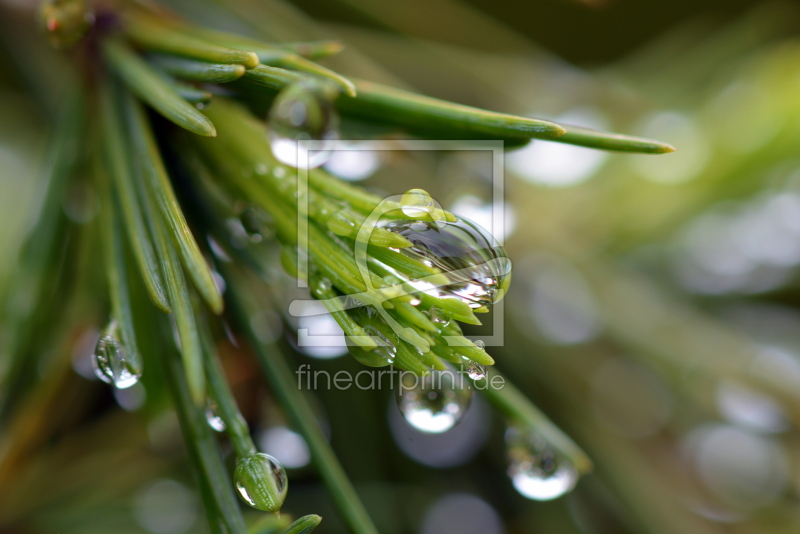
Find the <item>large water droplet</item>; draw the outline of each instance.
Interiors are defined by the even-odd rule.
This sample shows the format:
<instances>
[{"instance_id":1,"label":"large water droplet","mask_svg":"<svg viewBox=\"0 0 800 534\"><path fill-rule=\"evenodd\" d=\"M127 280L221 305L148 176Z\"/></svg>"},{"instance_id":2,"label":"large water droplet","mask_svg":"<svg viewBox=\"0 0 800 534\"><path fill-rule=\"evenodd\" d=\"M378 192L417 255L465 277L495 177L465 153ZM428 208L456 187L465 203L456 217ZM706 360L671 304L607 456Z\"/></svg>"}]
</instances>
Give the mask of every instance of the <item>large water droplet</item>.
<instances>
[{"instance_id":1,"label":"large water droplet","mask_svg":"<svg viewBox=\"0 0 800 534\"><path fill-rule=\"evenodd\" d=\"M514 486L520 494L530 499L544 501L557 498L572 490L578 480L578 472L574 465L560 454L535 431L523 431L515 427L510 427L507 432L506 437L510 464L508 472Z\"/></svg>"},{"instance_id":2,"label":"large water droplet","mask_svg":"<svg viewBox=\"0 0 800 534\"><path fill-rule=\"evenodd\" d=\"M459 374L449 369L442 371L432 371L429 375L421 377L408 373L403 373L396 398L399 409L408 423L419 431L430 433L440 433L448 431L458 423L465 413L470 403L472 395L472 390L466 387Z\"/></svg>"},{"instance_id":3,"label":"large water droplet","mask_svg":"<svg viewBox=\"0 0 800 534\"><path fill-rule=\"evenodd\" d=\"M93 368L96 376L103 381L121 389L130 387L137 383L143 371L137 355L128 352L120 341L117 323L112 320L98 341L92 357Z\"/></svg>"},{"instance_id":4,"label":"large water droplet","mask_svg":"<svg viewBox=\"0 0 800 534\"><path fill-rule=\"evenodd\" d=\"M331 102L337 93L329 84L324 83L298 82L283 89L276 98L269 112L269 136L273 155L282 163L295 167L306 162L299 160L298 141L307 140L315 140L324 142L321 150L314 149L308 152L308 167L313 168L324 164L330 156L331 146L339 137L338 131L339 117Z\"/></svg>"},{"instance_id":5,"label":"large water droplet","mask_svg":"<svg viewBox=\"0 0 800 534\"><path fill-rule=\"evenodd\" d=\"M431 222L424 221L390 220L382 223L382 227L406 237L414 246L397 250L410 257L438 268L448 277L450 284L436 286L425 280L407 280L412 287L439 298L459 298L473 308L479 308L499 301L504 295L510 283L511 273L511 262L504 250L487 231L467 219L460 218L454 222L441 221Z\"/></svg>"},{"instance_id":6,"label":"large water droplet","mask_svg":"<svg viewBox=\"0 0 800 534\"><path fill-rule=\"evenodd\" d=\"M378 346L371 349L366 349L360 346L348 337L346 339L351 355L362 364L372 367L382 367L390 365L394 362L397 352L397 346L400 342L399 338L371 306L362 306L351 309L351 316L362 328L367 335L372 337Z\"/></svg>"},{"instance_id":7,"label":"large water droplet","mask_svg":"<svg viewBox=\"0 0 800 534\"><path fill-rule=\"evenodd\" d=\"M285 499L288 488L288 480L284 467L273 457L263 453L255 453L238 461L234 475L235 486L241 498L249 505L260 510L272 512L278 512Z\"/></svg>"},{"instance_id":8,"label":"large water droplet","mask_svg":"<svg viewBox=\"0 0 800 534\"><path fill-rule=\"evenodd\" d=\"M226 430L226 425L219 412L219 407L215 400L208 399L205 412L207 422L212 429L218 432L222 432Z\"/></svg>"}]
</instances>

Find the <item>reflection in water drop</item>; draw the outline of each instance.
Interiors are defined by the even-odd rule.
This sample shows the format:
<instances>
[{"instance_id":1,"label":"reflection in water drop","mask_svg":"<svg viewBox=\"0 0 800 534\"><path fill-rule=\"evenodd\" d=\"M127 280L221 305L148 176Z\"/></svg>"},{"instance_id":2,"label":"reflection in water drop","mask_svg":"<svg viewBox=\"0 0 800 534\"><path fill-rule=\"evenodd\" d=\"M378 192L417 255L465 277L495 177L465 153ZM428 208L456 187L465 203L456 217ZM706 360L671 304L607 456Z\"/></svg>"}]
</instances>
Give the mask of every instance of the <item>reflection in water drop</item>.
<instances>
[{"instance_id":1,"label":"reflection in water drop","mask_svg":"<svg viewBox=\"0 0 800 534\"><path fill-rule=\"evenodd\" d=\"M372 337L378 345L375 349L365 349L353 342L350 338L346 338L350 353L358 362L371 367L382 367L390 365L394 362L400 340L394 332L379 315L377 311L371 306L362 306L352 310L351 314L354 319L362 328L367 335Z\"/></svg>"},{"instance_id":2,"label":"reflection in water drop","mask_svg":"<svg viewBox=\"0 0 800 534\"><path fill-rule=\"evenodd\" d=\"M429 316L432 322L438 325L443 328L449 325L451 318L449 314L443 310L435 306L430 308Z\"/></svg>"},{"instance_id":3,"label":"reflection in water drop","mask_svg":"<svg viewBox=\"0 0 800 534\"><path fill-rule=\"evenodd\" d=\"M486 377L487 371L487 366L483 365L477 363L472 361L468 361L466 369L467 374L471 379L476 380L480 380Z\"/></svg>"},{"instance_id":4,"label":"reflection in water drop","mask_svg":"<svg viewBox=\"0 0 800 534\"><path fill-rule=\"evenodd\" d=\"M430 218L434 220L442 220L444 216L441 212L441 208L437 208L436 204L434 200L427 191L420 189L411 189L402 195L400 203L402 211L406 216L413 219Z\"/></svg>"},{"instance_id":5,"label":"reflection in water drop","mask_svg":"<svg viewBox=\"0 0 800 534\"><path fill-rule=\"evenodd\" d=\"M523 431L515 427L509 427L506 436L510 466L508 472L514 486L520 494L530 499L543 501L555 499L570 491L576 484L578 477L578 472L573 464L554 450L550 444L534 431Z\"/></svg>"},{"instance_id":6,"label":"reflection in water drop","mask_svg":"<svg viewBox=\"0 0 800 534\"><path fill-rule=\"evenodd\" d=\"M263 240L268 239L274 234L273 225L273 221L270 215L264 210L256 206L250 205L245 208L240 215L241 226L247 234L251 243L259 243Z\"/></svg>"},{"instance_id":7,"label":"reflection in water drop","mask_svg":"<svg viewBox=\"0 0 800 534\"><path fill-rule=\"evenodd\" d=\"M421 377L408 373L403 373L396 397L398 407L406 420L411 426L423 432L440 433L448 431L460 421L468 407L472 397L472 390L465 385L463 379L457 372L448 369L443 371L432 371L429 375Z\"/></svg>"},{"instance_id":8,"label":"reflection in water drop","mask_svg":"<svg viewBox=\"0 0 800 534\"><path fill-rule=\"evenodd\" d=\"M141 365L136 354L129 353L118 339L119 332L116 321L112 321L101 336L96 346L92 359L95 375L103 381L121 389L130 387L137 383L142 373Z\"/></svg>"},{"instance_id":9,"label":"reflection in water drop","mask_svg":"<svg viewBox=\"0 0 800 534\"><path fill-rule=\"evenodd\" d=\"M287 165L295 167L306 162L301 158L298 141L315 140L323 142L323 148L308 151L308 168L315 168L325 163L330 155L331 146L339 137L338 129L339 119L331 101L337 95L337 91L324 83L299 82L288 86L279 93L270 109L269 118L269 134L272 151L276 159Z\"/></svg>"},{"instance_id":10,"label":"reflection in water drop","mask_svg":"<svg viewBox=\"0 0 800 534\"><path fill-rule=\"evenodd\" d=\"M246 503L255 508L264 511L275 512L279 511L288 491L288 478L282 465L272 456L262 453L255 453L239 460L234 473L234 480L236 488L240 496Z\"/></svg>"},{"instance_id":11,"label":"reflection in water drop","mask_svg":"<svg viewBox=\"0 0 800 534\"><path fill-rule=\"evenodd\" d=\"M448 277L450 284L437 286L423 280L408 280L409 285L430 295L442 298L458 298L475 309L501 300L507 291L511 276L511 262L504 250L487 231L468 220L461 218L454 222L400 221L390 221L383 223L383 227L404 236L412 243L411 247L399 249L404 255L438 268Z\"/></svg>"},{"instance_id":12,"label":"reflection in water drop","mask_svg":"<svg viewBox=\"0 0 800 534\"><path fill-rule=\"evenodd\" d=\"M439 433L421 432L409 424L397 408L396 402L392 398L388 404L387 417L393 438L400 450L413 460L427 466L442 469L463 465L472 460L481 450L492 428L491 420L492 412L481 395L474 396L461 421L447 432Z\"/></svg>"},{"instance_id":13,"label":"reflection in water drop","mask_svg":"<svg viewBox=\"0 0 800 534\"><path fill-rule=\"evenodd\" d=\"M210 427L217 432L222 432L226 430L226 425L219 413L219 407L215 400L208 398L205 413L206 419Z\"/></svg>"}]
</instances>

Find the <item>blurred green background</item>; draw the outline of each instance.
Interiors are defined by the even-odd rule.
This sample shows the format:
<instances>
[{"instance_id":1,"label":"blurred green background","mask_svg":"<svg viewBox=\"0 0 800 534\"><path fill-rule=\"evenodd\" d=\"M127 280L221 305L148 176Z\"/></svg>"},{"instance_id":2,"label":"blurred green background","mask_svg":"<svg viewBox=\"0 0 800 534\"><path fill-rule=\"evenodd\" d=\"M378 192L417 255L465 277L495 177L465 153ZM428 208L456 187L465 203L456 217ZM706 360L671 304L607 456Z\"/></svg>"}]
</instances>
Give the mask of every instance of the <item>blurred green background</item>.
<instances>
[{"instance_id":1,"label":"blurred green background","mask_svg":"<svg viewBox=\"0 0 800 534\"><path fill-rule=\"evenodd\" d=\"M798 3L729 1L509 2L306 0L293 4L241 0L204 4L175 0L166 4L204 24L293 40L338 36L349 48L329 63L346 74L404 84L425 93L477 106L661 139L679 150L666 156L612 154L540 141L506 155L506 247L514 263L513 287L505 305L505 346L490 349L500 368L591 455L597 468L568 495L552 502L535 502L516 491L507 474L503 421L478 397L462 424L436 437L414 431L400 420L390 391L318 391L314 398L332 443L383 533L655 533L794 533L799 531L800 307L797 267L800 263L800 25ZM99 324L91 317L67 334L42 333L42 351L64 347L75 355L65 400L52 399L35 448L19 452L10 445L13 432L0 438L0 533L203 532L203 521L173 414L167 408L142 409L146 389L111 393L87 371L87 341ZM42 182L39 174L47 133L46 111L14 66L29 54L52 55L28 27L12 27L21 2L4 2L2 8L15 14L0 24L4 31L0 70L0 296L13 284L18 249L37 213ZM328 163L328 171L386 194L423 186L448 209L486 224L491 196L487 157L460 153L339 154ZM319 533L345 531L309 462L302 439L288 428L248 352L222 344L229 378L261 446L284 462L291 480L287 514L319 513L325 518ZM296 350L295 323L278 307L252 319L285 347L296 366L307 362L319 370L362 369L339 350ZM75 237L97 211L92 190L75 187L64 207ZM9 51L24 28L28 49ZM279 300L297 296L278 291L285 281L275 280Z\"/></svg>"}]
</instances>

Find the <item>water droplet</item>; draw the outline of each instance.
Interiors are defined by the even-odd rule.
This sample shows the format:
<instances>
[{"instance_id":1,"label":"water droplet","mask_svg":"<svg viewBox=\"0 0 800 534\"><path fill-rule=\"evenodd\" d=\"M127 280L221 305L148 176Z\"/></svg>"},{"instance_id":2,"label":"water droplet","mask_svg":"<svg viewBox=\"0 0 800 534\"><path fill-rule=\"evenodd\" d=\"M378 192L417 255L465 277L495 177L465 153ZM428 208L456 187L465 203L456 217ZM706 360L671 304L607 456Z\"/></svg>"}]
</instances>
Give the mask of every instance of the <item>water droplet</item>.
<instances>
[{"instance_id":1,"label":"water droplet","mask_svg":"<svg viewBox=\"0 0 800 534\"><path fill-rule=\"evenodd\" d=\"M557 498L569 492L576 484L578 477L578 472L574 465L560 454L535 431L523 431L515 427L510 427L505 435L508 448L509 468L508 473L515 488L522 495L530 499L544 501Z\"/></svg>"},{"instance_id":2,"label":"water droplet","mask_svg":"<svg viewBox=\"0 0 800 534\"><path fill-rule=\"evenodd\" d=\"M300 160L298 140L315 140L324 142L322 148L309 150L307 162L309 168L318 167L326 162L331 152L331 145L339 138L338 129L339 119L331 101L338 93L328 84L303 81L291 85L283 89L276 98L269 113L269 135L273 155L282 163L294 167L304 163L304 158Z\"/></svg>"},{"instance_id":3,"label":"water droplet","mask_svg":"<svg viewBox=\"0 0 800 534\"><path fill-rule=\"evenodd\" d=\"M504 250L487 231L467 219L460 218L454 222L399 221L393 220L383 222L382 226L407 238L414 245L397 250L409 257L441 269L450 281L447 285L436 286L428 281L409 279L409 285L430 295L441 298L458 298L475 309L501 300L509 287L511 276L511 262ZM424 226L425 230L420 230L420 225Z\"/></svg>"},{"instance_id":4,"label":"water droplet","mask_svg":"<svg viewBox=\"0 0 800 534\"><path fill-rule=\"evenodd\" d=\"M249 237L250 243L259 243L264 239L268 239L273 235L272 228L272 218L266 211L256 206L250 205L245 208L240 215L240 221L243 228Z\"/></svg>"},{"instance_id":5,"label":"water droplet","mask_svg":"<svg viewBox=\"0 0 800 534\"><path fill-rule=\"evenodd\" d=\"M207 422L212 429L218 432L222 432L226 430L226 425L219 413L219 408L216 402L212 399L208 399L205 414Z\"/></svg>"},{"instance_id":6,"label":"water droplet","mask_svg":"<svg viewBox=\"0 0 800 534\"><path fill-rule=\"evenodd\" d=\"M378 345L375 349L366 349L355 344L350 338L346 338L350 353L356 360L370 367L385 367L392 364L397 354L397 344L400 342L394 334L384 329L383 331L372 325L362 326L366 335L371 336Z\"/></svg>"},{"instance_id":7,"label":"water droplet","mask_svg":"<svg viewBox=\"0 0 800 534\"><path fill-rule=\"evenodd\" d=\"M475 346L480 349L484 349L485 347L485 342L481 340L476 340L474 343Z\"/></svg>"},{"instance_id":8,"label":"water droplet","mask_svg":"<svg viewBox=\"0 0 800 534\"><path fill-rule=\"evenodd\" d=\"M350 338L346 338L350 353L358 362L371 367L382 367L390 365L394 362L397 352L397 346L400 342L399 338L378 314L372 306L361 306L350 310L352 317L362 328L367 335L372 337L378 345L376 348L366 349L358 345Z\"/></svg>"},{"instance_id":9,"label":"water droplet","mask_svg":"<svg viewBox=\"0 0 800 534\"><path fill-rule=\"evenodd\" d=\"M441 327L445 327L449 325L451 318L449 314L440 308L432 306L429 313L431 321Z\"/></svg>"},{"instance_id":10,"label":"water droplet","mask_svg":"<svg viewBox=\"0 0 800 534\"><path fill-rule=\"evenodd\" d=\"M285 499L288 487L288 480L284 467L273 457L263 453L255 453L251 455L240 459L237 464L234 475L235 486L241 498L248 504L257 509L270 512L278 512Z\"/></svg>"},{"instance_id":11,"label":"water droplet","mask_svg":"<svg viewBox=\"0 0 800 534\"><path fill-rule=\"evenodd\" d=\"M469 377L474 380L479 380L485 378L487 373L487 367L472 361L469 361L467 364L466 371Z\"/></svg>"},{"instance_id":12,"label":"water droplet","mask_svg":"<svg viewBox=\"0 0 800 534\"><path fill-rule=\"evenodd\" d=\"M412 189L403 194L401 201L402 212L409 217L414 218L423 218L433 210L434 201L428 192L422 189Z\"/></svg>"},{"instance_id":13,"label":"water droplet","mask_svg":"<svg viewBox=\"0 0 800 534\"><path fill-rule=\"evenodd\" d=\"M142 373L141 365L137 355L129 353L118 338L119 334L116 321L112 320L99 339L92 357L92 362L95 375L103 381L121 389L130 387L137 383Z\"/></svg>"},{"instance_id":14,"label":"water droplet","mask_svg":"<svg viewBox=\"0 0 800 534\"><path fill-rule=\"evenodd\" d=\"M403 373L396 398L399 409L407 422L413 427L423 432L432 433L440 433L448 431L458 423L465 413L471 401L472 391L463 384L463 380L458 374L449 369L442 371L433 371L428 375L420 377L410 373Z\"/></svg>"}]
</instances>

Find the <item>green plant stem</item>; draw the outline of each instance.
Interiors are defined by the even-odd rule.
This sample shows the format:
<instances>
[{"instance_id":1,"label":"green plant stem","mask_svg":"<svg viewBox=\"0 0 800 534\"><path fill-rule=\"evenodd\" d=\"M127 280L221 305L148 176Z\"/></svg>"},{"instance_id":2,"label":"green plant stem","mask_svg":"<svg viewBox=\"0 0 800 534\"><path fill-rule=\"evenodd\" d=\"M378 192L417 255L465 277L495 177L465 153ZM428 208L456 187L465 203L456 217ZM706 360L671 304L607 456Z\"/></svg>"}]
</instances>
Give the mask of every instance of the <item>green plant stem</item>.
<instances>
[{"instance_id":1,"label":"green plant stem","mask_svg":"<svg viewBox=\"0 0 800 534\"><path fill-rule=\"evenodd\" d=\"M183 270L163 221L155 207L155 194L151 189L143 192L145 200L145 209L163 269L170 301L172 305L176 326L181 344L181 353L187 382L192 399L197 406L204 406L206 399L206 389L202 350L195 316Z\"/></svg>"},{"instance_id":2,"label":"green plant stem","mask_svg":"<svg viewBox=\"0 0 800 534\"><path fill-rule=\"evenodd\" d=\"M243 65L235 64L214 64L166 55L159 54L148 57L149 61L165 72L180 79L197 82L218 83L227 83L236 80L245 74L246 70Z\"/></svg>"},{"instance_id":3,"label":"green plant stem","mask_svg":"<svg viewBox=\"0 0 800 534\"><path fill-rule=\"evenodd\" d=\"M198 39L183 33L177 28L171 25L163 24L147 16L134 16L127 17L123 28L127 36L139 46L148 50L165 53L211 63L239 64L249 69L256 67L259 63L259 58L254 52L217 46L202 39Z\"/></svg>"},{"instance_id":4,"label":"green plant stem","mask_svg":"<svg viewBox=\"0 0 800 534\"><path fill-rule=\"evenodd\" d=\"M306 75L286 69L264 65L260 65L255 68L247 71L244 76L244 79L260 86L266 87L274 91L278 91L291 84L308 78Z\"/></svg>"},{"instance_id":5,"label":"green plant stem","mask_svg":"<svg viewBox=\"0 0 800 534\"><path fill-rule=\"evenodd\" d=\"M159 212L163 217L185 267L199 292L215 313L222 313L223 301L209 268L189 228L176 197L161 158L157 144L143 109L133 98L129 97L125 101L126 118L129 125L134 154L138 161L142 172L142 177L154 199Z\"/></svg>"},{"instance_id":6,"label":"green plant stem","mask_svg":"<svg viewBox=\"0 0 800 534\"><path fill-rule=\"evenodd\" d=\"M318 41L271 44L247 37L198 26L184 26L181 31L197 38L213 42L219 45L231 48L249 50L257 54L261 62L267 64L276 59L293 53L312 60L325 58L337 54L343 50L344 46L340 41Z\"/></svg>"},{"instance_id":7,"label":"green plant stem","mask_svg":"<svg viewBox=\"0 0 800 534\"><path fill-rule=\"evenodd\" d=\"M502 376L496 369L492 368L485 378L477 380L471 379L474 384L494 407L510 420L536 430L544 439L558 450L573 463L579 472L586 473L592 470L592 462L586 454L579 446L551 421L518 389L507 378ZM493 376L503 377L504 383L503 388L495 388L490 385Z\"/></svg>"},{"instance_id":8,"label":"green plant stem","mask_svg":"<svg viewBox=\"0 0 800 534\"><path fill-rule=\"evenodd\" d=\"M171 312L156 256L153 249L152 240L147 229L142 212L141 203L136 192L133 169L125 136L121 121L120 99L112 96L112 89L106 84L101 89L101 105L103 121L103 132L102 139L105 152L105 161L108 172L111 176L121 205L128 237L140 272L151 299L156 306L166 313Z\"/></svg>"},{"instance_id":9,"label":"green plant stem","mask_svg":"<svg viewBox=\"0 0 800 534\"><path fill-rule=\"evenodd\" d=\"M248 426L238 407L231 391L227 383L207 328L203 328L200 335L203 346L205 370L208 383L209 395L218 407L219 415L224 423L226 432L238 458L243 458L255 453L257 449L250 434Z\"/></svg>"},{"instance_id":10,"label":"green plant stem","mask_svg":"<svg viewBox=\"0 0 800 534\"><path fill-rule=\"evenodd\" d=\"M239 508L239 504L233 492L232 482L223 460L212 432L206 421L203 406L199 406L194 403L183 374L183 366L173 350L168 350L161 359L181 426L190 459L198 476L210 525L218 530L220 534L245 534L247 530Z\"/></svg>"},{"instance_id":11,"label":"green plant stem","mask_svg":"<svg viewBox=\"0 0 800 534\"><path fill-rule=\"evenodd\" d=\"M210 102L212 98L212 94L209 92L202 89L199 89L191 85L178 80L170 79L169 83L179 96L188 102L194 104L206 104Z\"/></svg>"},{"instance_id":12,"label":"green plant stem","mask_svg":"<svg viewBox=\"0 0 800 534\"><path fill-rule=\"evenodd\" d=\"M625 135L603 132L577 126L561 124L566 128L566 133L553 141L563 143L604 150L649 154L666 154L676 151L674 147L661 141Z\"/></svg>"},{"instance_id":13,"label":"green plant stem","mask_svg":"<svg viewBox=\"0 0 800 534\"><path fill-rule=\"evenodd\" d=\"M137 345L131 305L131 300L124 247L125 241L122 225L119 215L119 204L118 200L109 186L105 183L103 198L100 221L102 226L103 244L105 256L109 297L111 302L112 317L118 323L123 343L132 361L141 362L140 356Z\"/></svg>"},{"instance_id":14,"label":"green plant stem","mask_svg":"<svg viewBox=\"0 0 800 534\"><path fill-rule=\"evenodd\" d=\"M130 89L168 120L185 129L199 135L212 137L217 134L213 124L194 107L184 100L169 83L124 43L116 39L105 39L103 43L103 51L108 62L119 76L123 79Z\"/></svg>"},{"instance_id":15,"label":"green plant stem","mask_svg":"<svg viewBox=\"0 0 800 534\"><path fill-rule=\"evenodd\" d=\"M351 115L380 122L389 122L406 128L412 132L438 132L437 138L468 139L485 139L528 138L549 139L560 137L566 132L560 125L547 121L493 112L449 102L362 80L354 80L359 94L355 97L343 96L335 103L340 110Z\"/></svg>"},{"instance_id":16,"label":"green plant stem","mask_svg":"<svg viewBox=\"0 0 800 534\"><path fill-rule=\"evenodd\" d=\"M289 53L276 59L271 62L274 66L309 73L327 79L334 83L349 97L355 97L357 93L356 85L347 78L308 59L298 55Z\"/></svg>"},{"instance_id":17,"label":"green plant stem","mask_svg":"<svg viewBox=\"0 0 800 534\"><path fill-rule=\"evenodd\" d=\"M248 292L236 276L225 276L229 283L228 295L230 307L245 330L246 337L252 345L266 377L281 405L287 412L293 424L306 440L314 462L333 499L349 527L357 534L377 534L377 530L373 524L352 485L317 423L307 399L296 387L295 377L275 347L261 343L250 327L248 318L258 311L258 306L244 297Z\"/></svg>"}]
</instances>

